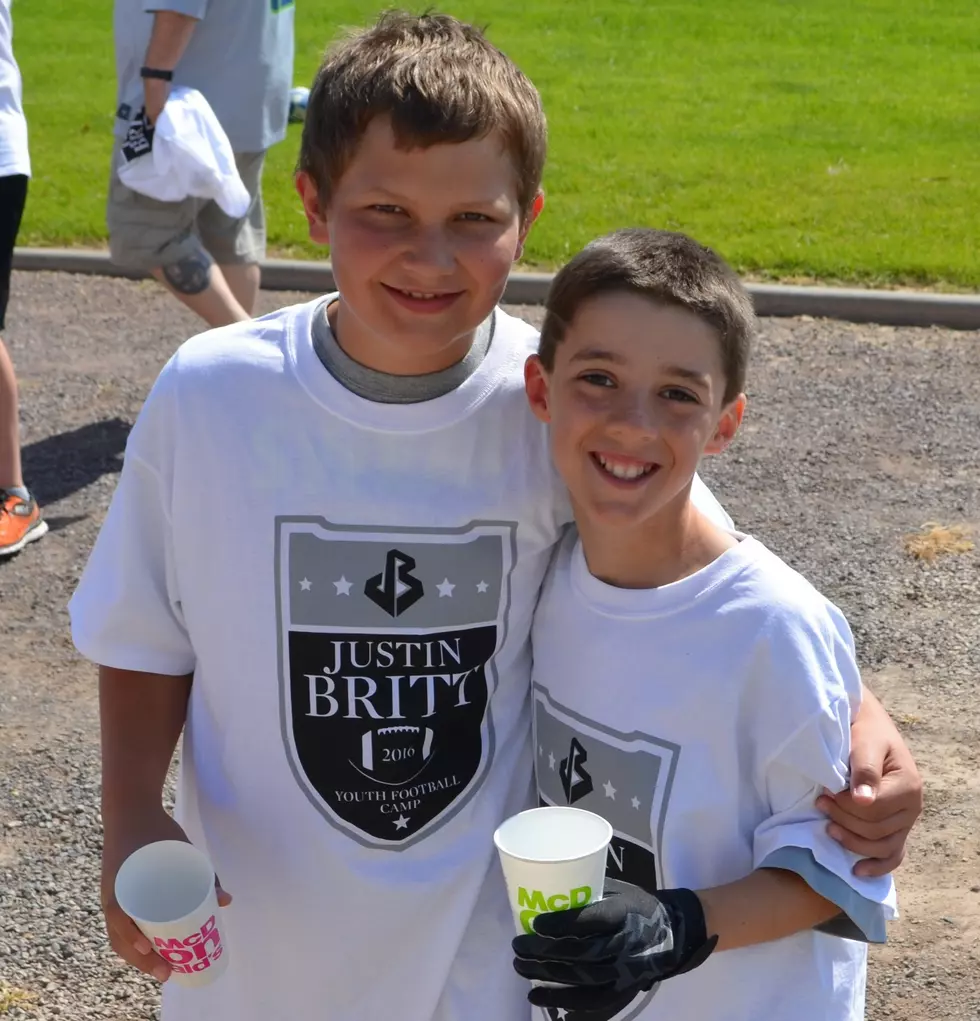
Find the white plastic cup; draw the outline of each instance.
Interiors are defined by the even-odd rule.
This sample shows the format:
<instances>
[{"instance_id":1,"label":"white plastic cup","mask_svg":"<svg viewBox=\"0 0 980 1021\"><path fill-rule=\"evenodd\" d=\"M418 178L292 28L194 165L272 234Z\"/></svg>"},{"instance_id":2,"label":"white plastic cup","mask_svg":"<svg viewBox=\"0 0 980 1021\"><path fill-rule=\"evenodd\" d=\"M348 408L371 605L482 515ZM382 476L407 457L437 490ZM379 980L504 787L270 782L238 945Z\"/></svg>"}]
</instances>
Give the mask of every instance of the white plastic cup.
<instances>
[{"instance_id":1,"label":"white plastic cup","mask_svg":"<svg viewBox=\"0 0 980 1021\"><path fill-rule=\"evenodd\" d=\"M533 920L538 914L585 906L603 897L607 852L614 831L608 821L593 813L566 806L554 806L528 810L506 820L494 833L494 842L498 851L518 934L533 933Z\"/></svg>"},{"instance_id":2,"label":"white plastic cup","mask_svg":"<svg viewBox=\"0 0 980 1021\"><path fill-rule=\"evenodd\" d=\"M228 958L222 939L213 867L207 856L185 841L167 840L152 843L137 850L121 866L115 880L115 893L118 904L146 936L153 948L172 968L171 980L183 986L198 987L210 983L224 971Z\"/></svg>"}]
</instances>

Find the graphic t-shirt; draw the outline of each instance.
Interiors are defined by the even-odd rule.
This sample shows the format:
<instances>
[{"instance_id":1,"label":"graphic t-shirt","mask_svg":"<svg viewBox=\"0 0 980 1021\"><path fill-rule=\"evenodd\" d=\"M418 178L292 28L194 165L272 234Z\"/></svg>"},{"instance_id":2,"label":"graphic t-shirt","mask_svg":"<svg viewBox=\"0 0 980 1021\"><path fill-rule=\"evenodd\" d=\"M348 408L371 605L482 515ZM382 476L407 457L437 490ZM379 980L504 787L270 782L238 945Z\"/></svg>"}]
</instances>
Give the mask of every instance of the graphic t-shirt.
<instances>
[{"instance_id":1,"label":"graphic t-shirt","mask_svg":"<svg viewBox=\"0 0 980 1021\"><path fill-rule=\"evenodd\" d=\"M294 0L115 0L113 21L117 75L116 136L125 136L131 120L137 117L143 105L143 84L140 75L152 31L154 11L171 11L199 19L185 51L174 70L173 83L201 91L238 154L262 151L285 137L294 59Z\"/></svg>"},{"instance_id":2,"label":"graphic t-shirt","mask_svg":"<svg viewBox=\"0 0 980 1021\"><path fill-rule=\"evenodd\" d=\"M526 985L511 968L513 924L491 836L497 824L533 802L529 699L531 616L551 552L570 513L548 456L546 432L527 409L522 366L538 337L530 326L496 309L492 344L480 365L453 392L417 404L381 404L354 395L325 370L312 345L311 322L319 300L196 337L181 347L160 375L131 433L116 495L70 608L75 644L88 659L117 668L173 675L195 672L181 757L177 812L191 839L210 855L234 903L220 913L229 959L226 974L206 989L164 988L164 1021L250 1021L315 1017L324 1021L496 1021L530 1017ZM725 514L699 483L701 505L721 519Z\"/></svg>"},{"instance_id":3,"label":"graphic t-shirt","mask_svg":"<svg viewBox=\"0 0 980 1021\"><path fill-rule=\"evenodd\" d=\"M29 157L27 125L22 106L22 84L20 72L13 53L13 32L11 10L11 0L0 0L0 177L16 175L30 175L31 169Z\"/></svg>"},{"instance_id":4,"label":"graphic t-shirt","mask_svg":"<svg viewBox=\"0 0 980 1021\"><path fill-rule=\"evenodd\" d=\"M561 546L545 582L533 628L534 743L539 797L542 804L569 804L604 815L616 831L608 857L607 890L625 882L652 891L681 887L701 889L736 881L763 865L794 870L850 915L853 936L883 940L885 920L895 916L895 892L890 878L858 879L850 870L857 859L826 835L826 819L814 804L824 787L837 792L847 786L851 718L862 694L850 630L841 612L754 538L745 537L708 567L676 583L647 591L609 587L591 575L573 528ZM616 1015L616 1019L726 1021L855 1021L863 1017L866 943L809 930L778 941L714 954L699 969L666 981ZM549 1020L585 1021L586 1016L552 1010ZM588 1021L604 1021L610 1015L588 1014Z\"/></svg>"}]
</instances>

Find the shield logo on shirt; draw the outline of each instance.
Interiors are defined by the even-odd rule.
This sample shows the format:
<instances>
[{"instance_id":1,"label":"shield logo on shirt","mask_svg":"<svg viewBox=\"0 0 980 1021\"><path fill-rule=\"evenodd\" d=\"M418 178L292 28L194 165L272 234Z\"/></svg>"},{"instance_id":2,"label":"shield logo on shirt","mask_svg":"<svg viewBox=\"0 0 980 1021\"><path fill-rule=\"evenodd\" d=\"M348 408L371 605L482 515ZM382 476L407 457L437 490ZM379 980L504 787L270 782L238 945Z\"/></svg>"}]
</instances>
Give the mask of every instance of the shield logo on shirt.
<instances>
[{"instance_id":1,"label":"shield logo on shirt","mask_svg":"<svg viewBox=\"0 0 980 1021\"><path fill-rule=\"evenodd\" d=\"M494 745L491 699L497 683L494 658L505 632L514 525L475 523L462 529L381 529L338 526L317 518L278 518L276 552L282 728L292 771L312 803L332 824L367 846L402 849L425 837L455 815L479 789L493 759Z\"/></svg>"},{"instance_id":2,"label":"shield logo on shirt","mask_svg":"<svg viewBox=\"0 0 980 1021\"><path fill-rule=\"evenodd\" d=\"M679 746L636 731L626 735L586 720L554 700L545 686L534 684L533 703L537 784L541 805L571 805L603 815L613 826L614 832L607 858L606 891L613 891L619 883L638 886L652 893L662 886L661 850L664 824L680 750ZM550 1021L628 1021L638 1015L656 993L656 988L638 997L619 1013L591 1012L587 1014L552 1010L541 1012Z\"/></svg>"}]
</instances>

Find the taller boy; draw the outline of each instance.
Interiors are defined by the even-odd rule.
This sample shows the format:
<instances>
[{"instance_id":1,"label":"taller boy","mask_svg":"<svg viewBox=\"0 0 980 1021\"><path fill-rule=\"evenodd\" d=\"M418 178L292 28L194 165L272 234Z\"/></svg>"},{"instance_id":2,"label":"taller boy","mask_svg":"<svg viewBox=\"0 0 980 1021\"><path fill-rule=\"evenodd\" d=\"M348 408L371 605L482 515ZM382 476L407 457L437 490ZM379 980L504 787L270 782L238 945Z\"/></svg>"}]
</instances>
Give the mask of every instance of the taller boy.
<instances>
[{"instance_id":1,"label":"taller boy","mask_svg":"<svg viewBox=\"0 0 980 1021\"><path fill-rule=\"evenodd\" d=\"M523 399L523 365L537 334L495 307L538 208L546 129L539 98L531 83L476 31L447 17L392 15L328 55L311 92L298 181L313 238L330 243L340 293L188 341L163 370L133 430L116 498L71 608L76 645L102 667L106 912L114 949L145 971L166 970L111 899L112 878L127 853L153 839L186 835L210 854L235 901L224 914L231 962L222 981L202 991L165 987L164 1018L259 1019L282 1017L356 1021L396 1016L411 1021L490 1021L527 1016L523 985L509 967L510 916L491 846L495 825L528 803L531 772L528 701L530 620L543 572L568 512L549 462L545 436ZM160 805L164 773L186 718L177 825ZM722 513L702 485L701 506Z\"/></svg>"}]
</instances>

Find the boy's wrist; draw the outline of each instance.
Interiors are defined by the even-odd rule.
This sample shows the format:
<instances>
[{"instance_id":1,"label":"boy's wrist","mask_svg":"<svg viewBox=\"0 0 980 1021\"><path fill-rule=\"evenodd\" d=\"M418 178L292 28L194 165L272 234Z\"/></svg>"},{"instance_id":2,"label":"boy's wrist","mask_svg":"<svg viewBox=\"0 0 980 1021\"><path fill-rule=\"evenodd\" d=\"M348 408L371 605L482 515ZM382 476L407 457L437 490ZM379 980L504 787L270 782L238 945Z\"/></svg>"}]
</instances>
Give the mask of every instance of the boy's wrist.
<instances>
[{"instance_id":1,"label":"boy's wrist","mask_svg":"<svg viewBox=\"0 0 980 1021\"><path fill-rule=\"evenodd\" d=\"M103 778L102 812L103 828L108 833L116 828L126 830L137 827L143 822L155 821L161 814L168 814L164 806L162 786L158 787L151 782L135 783L131 781L115 784Z\"/></svg>"}]
</instances>

